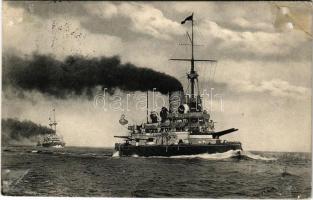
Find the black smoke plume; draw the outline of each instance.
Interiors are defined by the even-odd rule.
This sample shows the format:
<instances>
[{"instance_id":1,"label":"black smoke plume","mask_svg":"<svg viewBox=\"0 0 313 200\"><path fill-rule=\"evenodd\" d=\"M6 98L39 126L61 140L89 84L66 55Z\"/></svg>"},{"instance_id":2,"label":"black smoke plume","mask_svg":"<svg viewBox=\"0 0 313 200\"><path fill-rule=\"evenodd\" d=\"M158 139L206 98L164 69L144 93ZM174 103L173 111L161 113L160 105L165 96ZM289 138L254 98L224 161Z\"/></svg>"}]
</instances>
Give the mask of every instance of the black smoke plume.
<instances>
[{"instance_id":1,"label":"black smoke plume","mask_svg":"<svg viewBox=\"0 0 313 200\"><path fill-rule=\"evenodd\" d=\"M56 132L55 131L45 126L39 125L33 122L29 121L20 121L16 119L13 119L9 118L7 119L2 119L1 122L2 146L15 145L25 145L36 144L39 138L47 134L53 134Z\"/></svg>"},{"instance_id":2,"label":"black smoke plume","mask_svg":"<svg viewBox=\"0 0 313 200\"><path fill-rule=\"evenodd\" d=\"M182 85L177 79L167 74L155 71L151 69L138 67L130 63L122 64L118 56L111 57L89 58L81 56L67 56L64 60L60 61L49 55L43 55L35 54L29 57L23 58L13 55L6 55L3 59L3 86L13 85L24 90L37 90L43 93L52 95L58 97L65 97L69 92L78 95L86 94L90 96L94 88L98 86L109 89L107 91L113 93L116 88L126 91L145 91L155 89L163 94L166 94L171 91L182 90Z\"/></svg>"}]
</instances>

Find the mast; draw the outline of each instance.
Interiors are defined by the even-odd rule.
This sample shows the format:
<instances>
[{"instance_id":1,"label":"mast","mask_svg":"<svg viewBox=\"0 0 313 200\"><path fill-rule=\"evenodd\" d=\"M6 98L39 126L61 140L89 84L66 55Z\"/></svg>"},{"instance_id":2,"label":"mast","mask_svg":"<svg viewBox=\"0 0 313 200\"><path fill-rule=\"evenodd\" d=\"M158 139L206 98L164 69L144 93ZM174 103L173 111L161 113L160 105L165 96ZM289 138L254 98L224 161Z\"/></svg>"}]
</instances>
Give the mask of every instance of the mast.
<instances>
[{"instance_id":1,"label":"mast","mask_svg":"<svg viewBox=\"0 0 313 200\"><path fill-rule=\"evenodd\" d=\"M57 124L55 114L55 109L53 108L52 112L53 110L53 122L51 123L50 124L51 127L53 127L54 125L55 135L57 130L56 127Z\"/></svg>"},{"instance_id":2,"label":"mast","mask_svg":"<svg viewBox=\"0 0 313 200\"><path fill-rule=\"evenodd\" d=\"M200 62L204 61L213 62L217 62L216 60L208 59L195 59L194 56L194 36L193 25L194 27L193 12L191 15L184 19L181 23L181 24L185 24L186 21L191 21L191 38L187 31L187 34L191 44L191 58L187 59L189 58L170 59L170 60L181 61L190 61L190 71L187 75L188 80L189 78L191 89L190 93L191 98L189 104L190 110L195 110L201 111L202 107L201 105L199 110L197 106L201 104L200 94L199 93L195 99L195 81L198 81L198 75L196 71L195 70L195 63L196 61ZM199 92L199 87L198 90Z\"/></svg>"},{"instance_id":3,"label":"mast","mask_svg":"<svg viewBox=\"0 0 313 200\"><path fill-rule=\"evenodd\" d=\"M147 91L147 95L146 93L147 97L147 101L146 112L146 120L148 124L148 89Z\"/></svg>"},{"instance_id":4,"label":"mast","mask_svg":"<svg viewBox=\"0 0 313 200\"><path fill-rule=\"evenodd\" d=\"M192 24L191 41L191 69L190 73L191 89L191 98L194 98L194 86L195 88L194 83L196 77L197 79L197 76L193 76L197 74L196 73L194 70L194 42L193 25L193 13L191 14L192 18L191 22Z\"/></svg>"}]
</instances>

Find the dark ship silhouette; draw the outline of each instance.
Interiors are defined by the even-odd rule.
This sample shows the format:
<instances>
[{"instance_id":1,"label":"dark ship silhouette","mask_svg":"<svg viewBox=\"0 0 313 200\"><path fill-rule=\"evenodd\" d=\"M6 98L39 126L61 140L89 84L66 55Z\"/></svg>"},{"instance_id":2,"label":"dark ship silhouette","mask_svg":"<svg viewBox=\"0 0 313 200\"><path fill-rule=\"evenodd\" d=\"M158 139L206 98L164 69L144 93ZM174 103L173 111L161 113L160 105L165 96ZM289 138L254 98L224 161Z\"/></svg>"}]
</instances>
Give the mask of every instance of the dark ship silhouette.
<instances>
[{"instance_id":1,"label":"dark ship silhouette","mask_svg":"<svg viewBox=\"0 0 313 200\"><path fill-rule=\"evenodd\" d=\"M198 87L198 94L195 94L195 83L198 86L198 75L195 69L195 62L215 62L217 60L195 59L194 55L193 14L180 23L184 24L187 21L191 21L191 37L187 32L191 45L191 58L183 59L169 59L171 60L191 62L190 72L186 75L190 84L190 95L186 95L183 91L175 91L169 93L169 108L163 107L160 112L160 122L156 112L152 111L150 115L150 123L148 119L148 108L147 111L147 122L140 125L127 125L130 132L129 136L113 136L124 139L123 143L115 143L115 149L120 156L132 156L134 155L147 157L152 156L163 156L192 155L208 153L220 153L232 150L243 150L240 142L232 142L220 139L221 136L239 130L234 128L221 131L215 131L214 124L215 122L210 118L210 114L202 108L202 99L200 96ZM128 122L123 114L119 123L125 126Z\"/></svg>"},{"instance_id":2,"label":"dark ship silhouette","mask_svg":"<svg viewBox=\"0 0 313 200\"><path fill-rule=\"evenodd\" d=\"M46 147L62 148L65 146L65 142L63 140L61 136L57 135L57 131L56 128L57 124L55 116L55 109L53 109L53 121L49 116L49 125L52 130L54 130L54 133L48 134L47 134L43 137L41 141L38 141L37 146Z\"/></svg>"}]
</instances>

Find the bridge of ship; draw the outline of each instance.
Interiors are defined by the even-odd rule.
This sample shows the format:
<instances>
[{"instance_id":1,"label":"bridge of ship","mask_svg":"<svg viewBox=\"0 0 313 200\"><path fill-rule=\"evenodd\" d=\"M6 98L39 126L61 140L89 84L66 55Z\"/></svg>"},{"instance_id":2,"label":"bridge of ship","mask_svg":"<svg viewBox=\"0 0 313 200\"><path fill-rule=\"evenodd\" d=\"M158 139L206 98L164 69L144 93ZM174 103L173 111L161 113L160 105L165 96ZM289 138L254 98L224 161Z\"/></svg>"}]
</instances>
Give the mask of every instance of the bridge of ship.
<instances>
[{"instance_id":1,"label":"bridge of ship","mask_svg":"<svg viewBox=\"0 0 313 200\"><path fill-rule=\"evenodd\" d=\"M209 121L210 117L210 115L204 112L192 112L188 113L169 113L165 122L147 123L137 126L139 125L132 125L128 126L128 129L132 131L134 133L155 133L166 132L187 131L191 133L189 134L209 134L214 131L214 123L213 121Z\"/></svg>"}]
</instances>

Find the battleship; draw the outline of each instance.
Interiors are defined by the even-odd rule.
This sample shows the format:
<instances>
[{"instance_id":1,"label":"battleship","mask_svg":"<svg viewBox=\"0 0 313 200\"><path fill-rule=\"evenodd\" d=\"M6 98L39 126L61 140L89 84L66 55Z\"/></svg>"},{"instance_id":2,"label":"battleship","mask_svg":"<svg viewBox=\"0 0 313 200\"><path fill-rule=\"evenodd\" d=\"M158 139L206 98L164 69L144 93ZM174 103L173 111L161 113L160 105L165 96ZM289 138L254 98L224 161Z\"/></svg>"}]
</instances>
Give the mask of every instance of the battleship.
<instances>
[{"instance_id":1,"label":"battleship","mask_svg":"<svg viewBox=\"0 0 313 200\"><path fill-rule=\"evenodd\" d=\"M186 18L181 23L191 22L191 35L187 32L191 47L191 58L169 59L175 61L190 62L190 71L186 74L190 88L189 95L183 91L175 91L169 92L169 108L163 106L159 113L159 118L157 111L151 111L149 118L148 115L148 94L147 97L147 121L139 125L129 125L123 114L118 123L128 126L129 135L125 136L113 136L124 141L115 144L115 150L119 156L141 156L145 157L154 156L161 156L168 157L172 156L189 155L221 153L233 150L242 150L242 146L241 142L235 141L228 141L219 138L222 136L239 130L232 128L220 131L215 131L215 123L211 118L210 114L203 108L202 99L199 92L198 79L199 75L195 69L195 62L217 62L216 60L210 59L194 59L194 19L193 14ZM195 92L196 86L198 93Z\"/></svg>"},{"instance_id":2,"label":"battleship","mask_svg":"<svg viewBox=\"0 0 313 200\"><path fill-rule=\"evenodd\" d=\"M37 146L46 147L62 148L65 146L65 142L64 142L62 137L58 135L57 134L57 130L56 128L57 124L55 116L55 109L53 109L53 119L52 121L50 116L49 119L49 124L50 128L54 131L54 133L50 133L45 135L40 142L39 140Z\"/></svg>"}]
</instances>

